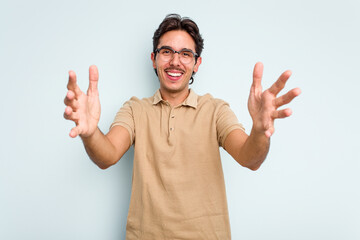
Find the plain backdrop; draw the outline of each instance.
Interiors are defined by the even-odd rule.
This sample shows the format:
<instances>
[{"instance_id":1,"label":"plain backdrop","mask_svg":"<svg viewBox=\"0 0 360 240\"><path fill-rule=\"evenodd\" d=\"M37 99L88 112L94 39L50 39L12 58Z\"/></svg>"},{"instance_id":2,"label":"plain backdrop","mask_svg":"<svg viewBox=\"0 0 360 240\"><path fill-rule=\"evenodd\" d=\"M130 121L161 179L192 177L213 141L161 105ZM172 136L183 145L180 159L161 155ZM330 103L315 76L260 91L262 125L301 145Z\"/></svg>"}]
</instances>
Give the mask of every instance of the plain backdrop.
<instances>
[{"instance_id":1,"label":"plain backdrop","mask_svg":"<svg viewBox=\"0 0 360 240\"><path fill-rule=\"evenodd\" d=\"M211 93L215 97L225 99L249 132L252 122L247 110L247 102L254 64L258 61L264 62L263 88L268 88L284 70L290 69L294 72L284 91L297 87L302 88L302 95L288 106L295 112L289 119L277 121L269 155L261 168L255 172L241 167L225 151L221 152L226 185L233 239L260 240L266 239L283 240L351 240L360 239L360 175L359 108L360 4L358 0L329 1L303 0L257 0L151 1L99 0L87 1L3 0L0 4L0 76L1 80L0 107L0 240L45 239L89 240L96 239L109 240L124 239L131 184L133 157L133 148L115 165L104 171L96 167L87 156L79 138L71 139L68 135L74 124L63 119L64 103L69 69L77 73L80 86L85 92L88 86L88 67L95 63L100 73L99 87L102 112L99 128L106 133L117 111L130 96L145 97L153 95L159 85L150 60L153 33L168 12L190 17L198 23L205 42L203 61L191 87L199 94Z\"/></svg>"}]
</instances>

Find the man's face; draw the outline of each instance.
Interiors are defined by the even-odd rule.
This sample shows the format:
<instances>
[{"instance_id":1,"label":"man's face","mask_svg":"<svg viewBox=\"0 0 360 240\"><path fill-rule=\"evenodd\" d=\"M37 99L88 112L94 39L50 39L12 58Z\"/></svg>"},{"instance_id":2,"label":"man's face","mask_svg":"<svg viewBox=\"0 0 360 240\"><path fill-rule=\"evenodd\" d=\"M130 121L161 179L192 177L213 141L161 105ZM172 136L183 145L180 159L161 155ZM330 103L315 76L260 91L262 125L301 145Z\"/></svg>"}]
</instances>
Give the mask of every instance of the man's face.
<instances>
[{"instance_id":1,"label":"man's face","mask_svg":"<svg viewBox=\"0 0 360 240\"><path fill-rule=\"evenodd\" d=\"M153 66L157 71L160 83L160 89L164 94L164 91L168 93L178 93L188 91L188 84L193 72L197 72L198 68L201 63L201 57L198 58L195 65L195 58L189 63L185 64L181 62L180 58L178 53L175 53L173 59L167 61L163 61L158 53L155 59L155 53L151 53L151 58L153 62ZM160 38L158 48L166 46L170 47L176 51L180 51L184 49L191 49L195 54L195 43L191 36L185 31L179 30L175 30L164 33Z\"/></svg>"}]
</instances>

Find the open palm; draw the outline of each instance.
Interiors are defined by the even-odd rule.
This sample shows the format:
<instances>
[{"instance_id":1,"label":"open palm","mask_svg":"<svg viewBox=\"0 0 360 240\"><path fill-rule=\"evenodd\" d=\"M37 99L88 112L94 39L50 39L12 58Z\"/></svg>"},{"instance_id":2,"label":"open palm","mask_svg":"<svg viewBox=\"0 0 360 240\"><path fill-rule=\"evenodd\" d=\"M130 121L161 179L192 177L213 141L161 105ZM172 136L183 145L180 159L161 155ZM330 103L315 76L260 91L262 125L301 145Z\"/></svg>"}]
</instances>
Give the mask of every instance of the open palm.
<instances>
[{"instance_id":1,"label":"open palm","mask_svg":"<svg viewBox=\"0 0 360 240\"><path fill-rule=\"evenodd\" d=\"M100 117L101 110L99 98L99 94L97 86L98 82L98 71L96 66L90 66L89 71L89 86L86 94L80 90L79 86L77 85L75 72L69 70L69 79L67 87L68 91L66 96L64 102L66 106L64 114L64 118L75 122L76 126L72 128L69 135L72 137L75 137L79 135L82 137L88 137L92 135L95 131L97 127Z\"/></svg>"},{"instance_id":2,"label":"open palm","mask_svg":"<svg viewBox=\"0 0 360 240\"><path fill-rule=\"evenodd\" d=\"M253 80L248 101L248 109L253 121L253 130L265 133L266 136L269 137L274 133L274 120L278 118L284 118L289 117L292 113L291 109L287 108L286 109L278 110L278 108L290 102L297 96L302 92L299 88L295 88L291 90L285 94L278 97L277 96L282 89L284 88L287 81L291 75L291 71L284 71L278 79L268 90L262 91L261 81L263 74L263 64L259 62L255 65L253 73Z\"/></svg>"}]
</instances>

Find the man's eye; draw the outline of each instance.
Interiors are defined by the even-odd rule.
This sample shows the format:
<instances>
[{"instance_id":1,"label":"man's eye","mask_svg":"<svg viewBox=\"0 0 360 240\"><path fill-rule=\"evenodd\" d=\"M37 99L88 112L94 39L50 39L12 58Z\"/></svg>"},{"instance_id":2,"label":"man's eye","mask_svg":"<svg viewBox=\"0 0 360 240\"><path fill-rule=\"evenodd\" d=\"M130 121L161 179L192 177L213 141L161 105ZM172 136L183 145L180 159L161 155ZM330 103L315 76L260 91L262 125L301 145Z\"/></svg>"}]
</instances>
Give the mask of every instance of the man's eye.
<instances>
[{"instance_id":1,"label":"man's eye","mask_svg":"<svg viewBox=\"0 0 360 240\"><path fill-rule=\"evenodd\" d=\"M182 54L183 57L192 57L192 53L188 51L183 51Z\"/></svg>"},{"instance_id":2,"label":"man's eye","mask_svg":"<svg viewBox=\"0 0 360 240\"><path fill-rule=\"evenodd\" d=\"M164 49L164 51L163 49L161 53L167 55L171 54L171 51L169 50Z\"/></svg>"}]
</instances>

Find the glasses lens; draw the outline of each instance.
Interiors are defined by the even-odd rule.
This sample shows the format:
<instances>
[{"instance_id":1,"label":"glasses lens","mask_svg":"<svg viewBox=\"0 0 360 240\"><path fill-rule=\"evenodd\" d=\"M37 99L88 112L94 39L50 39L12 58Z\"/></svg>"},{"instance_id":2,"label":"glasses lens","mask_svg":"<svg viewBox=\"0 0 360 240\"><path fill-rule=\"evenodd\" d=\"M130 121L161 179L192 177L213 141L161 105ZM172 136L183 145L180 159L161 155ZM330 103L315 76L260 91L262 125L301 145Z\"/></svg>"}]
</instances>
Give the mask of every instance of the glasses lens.
<instances>
[{"instance_id":1,"label":"glasses lens","mask_svg":"<svg viewBox=\"0 0 360 240\"><path fill-rule=\"evenodd\" d=\"M179 53L180 59L181 61L186 64L191 62L193 60L194 56L194 55L191 51L187 50L184 50L180 51L180 55Z\"/></svg>"},{"instance_id":2,"label":"glasses lens","mask_svg":"<svg viewBox=\"0 0 360 240\"><path fill-rule=\"evenodd\" d=\"M173 58L174 52L172 50L165 48L164 49L160 49L159 53L159 57L164 61L168 61L172 59Z\"/></svg>"},{"instance_id":3,"label":"glasses lens","mask_svg":"<svg viewBox=\"0 0 360 240\"><path fill-rule=\"evenodd\" d=\"M194 58L194 54L192 51L185 49L184 49L179 52L179 58L182 63L186 64L191 63ZM169 61L173 59L175 52L174 50L166 48L163 48L159 50L159 57L160 57L162 61Z\"/></svg>"}]
</instances>

